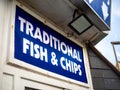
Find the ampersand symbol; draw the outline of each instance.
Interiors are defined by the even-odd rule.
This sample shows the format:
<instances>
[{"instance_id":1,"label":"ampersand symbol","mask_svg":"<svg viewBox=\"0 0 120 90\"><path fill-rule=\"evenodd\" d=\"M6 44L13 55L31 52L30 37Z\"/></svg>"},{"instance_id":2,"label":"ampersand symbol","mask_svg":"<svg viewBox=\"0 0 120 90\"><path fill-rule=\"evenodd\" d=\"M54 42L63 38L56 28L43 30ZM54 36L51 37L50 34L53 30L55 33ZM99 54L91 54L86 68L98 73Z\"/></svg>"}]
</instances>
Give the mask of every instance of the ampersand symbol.
<instances>
[{"instance_id":1,"label":"ampersand symbol","mask_svg":"<svg viewBox=\"0 0 120 90\"><path fill-rule=\"evenodd\" d=\"M58 60L56 58L56 54L53 52L51 52L51 57L52 55L51 62L52 64L58 66L58 62L57 64Z\"/></svg>"}]
</instances>

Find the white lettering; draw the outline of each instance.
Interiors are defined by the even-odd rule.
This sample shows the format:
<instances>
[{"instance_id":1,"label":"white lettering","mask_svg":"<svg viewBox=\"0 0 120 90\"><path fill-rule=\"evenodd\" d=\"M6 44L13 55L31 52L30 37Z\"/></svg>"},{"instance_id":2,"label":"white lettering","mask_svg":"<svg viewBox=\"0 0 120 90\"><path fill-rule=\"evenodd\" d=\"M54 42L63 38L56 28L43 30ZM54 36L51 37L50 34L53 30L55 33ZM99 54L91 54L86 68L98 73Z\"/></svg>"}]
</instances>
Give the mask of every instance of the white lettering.
<instances>
[{"instance_id":1,"label":"white lettering","mask_svg":"<svg viewBox=\"0 0 120 90\"><path fill-rule=\"evenodd\" d=\"M27 21L19 16L18 18L20 21L20 31L23 32L24 30L24 25L26 22Z\"/></svg>"},{"instance_id":2,"label":"white lettering","mask_svg":"<svg viewBox=\"0 0 120 90\"><path fill-rule=\"evenodd\" d=\"M56 37L52 37L54 46L55 49L57 49L57 43L58 39Z\"/></svg>"},{"instance_id":3,"label":"white lettering","mask_svg":"<svg viewBox=\"0 0 120 90\"><path fill-rule=\"evenodd\" d=\"M24 38L23 39L23 53L25 53L26 55L28 48L29 50L30 41Z\"/></svg>"},{"instance_id":4,"label":"white lettering","mask_svg":"<svg viewBox=\"0 0 120 90\"><path fill-rule=\"evenodd\" d=\"M67 46L68 52L68 56L72 56L73 52L72 54L72 47Z\"/></svg>"},{"instance_id":5,"label":"white lettering","mask_svg":"<svg viewBox=\"0 0 120 90\"><path fill-rule=\"evenodd\" d=\"M67 54L67 47L65 43L63 42L61 42L61 51L65 54Z\"/></svg>"},{"instance_id":6,"label":"white lettering","mask_svg":"<svg viewBox=\"0 0 120 90\"><path fill-rule=\"evenodd\" d=\"M70 60L66 60L66 69L68 72L68 69L71 73L71 61Z\"/></svg>"},{"instance_id":7,"label":"white lettering","mask_svg":"<svg viewBox=\"0 0 120 90\"><path fill-rule=\"evenodd\" d=\"M45 60L45 62L48 62L47 49L40 46L40 56L41 60Z\"/></svg>"},{"instance_id":8,"label":"white lettering","mask_svg":"<svg viewBox=\"0 0 120 90\"><path fill-rule=\"evenodd\" d=\"M76 75L77 70L78 72L78 67L76 63L72 64L74 65L74 70Z\"/></svg>"},{"instance_id":9,"label":"white lettering","mask_svg":"<svg viewBox=\"0 0 120 90\"><path fill-rule=\"evenodd\" d=\"M35 44L34 46L35 52L34 56L36 57L34 58L40 58L40 54L39 49L40 48L39 45Z\"/></svg>"},{"instance_id":10,"label":"white lettering","mask_svg":"<svg viewBox=\"0 0 120 90\"><path fill-rule=\"evenodd\" d=\"M33 58L34 50L33 46L34 48L33 43L33 42L30 42L30 54Z\"/></svg>"},{"instance_id":11,"label":"white lettering","mask_svg":"<svg viewBox=\"0 0 120 90\"><path fill-rule=\"evenodd\" d=\"M33 29L34 29L32 24L31 23L27 21L26 24L26 34L32 36L33 38Z\"/></svg>"},{"instance_id":12,"label":"white lettering","mask_svg":"<svg viewBox=\"0 0 120 90\"><path fill-rule=\"evenodd\" d=\"M64 57L61 57L60 62L61 65L64 70L66 70L66 68L64 64L63 64L65 61Z\"/></svg>"},{"instance_id":13,"label":"white lettering","mask_svg":"<svg viewBox=\"0 0 120 90\"><path fill-rule=\"evenodd\" d=\"M44 31L43 32L43 43L48 44L49 44L49 38L48 34Z\"/></svg>"},{"instance_id":14,"label":"white lettering","mask_svg":"<svg viewBox=\"0 0 120 90\"><path fill-rule=\"evenodd\" d=\"M37 27L34 34L34 38L39 39L42 43L42 35L40 30L41 29Z\"/></svg>"},{"instance_id":15,"label":"white lettering","mask_svg":"<svg viewBox=\"0 0 120 90\"><path fill-rule=\"evenodd\" d=\"M71 72L75 74L77 74L81 76L82 74L81 66L78 64L72 61L67 59L68 58L61 57L60 60L61 67L65 70Z\"/></svg>"},{"instance_id":16,"label":"white lettering","mask_svg":"<svg viewBox=\"0 0 120 90\"><path fill-rule=\"evenodd\" d=\"M52 36L51 34L50 37L50 47L53 47Z\"/></svg>"},{"instance_id":17,"label":"white lettering","mask_svg":"<svg viewBox=\"0 0 120 90\"><path fill-rule=\"evenodd\" d=\"M34 44L34 43L30 41L25 38L23 38L23 53L31 56L32 57L37 58L35 59L39 59L43 61L48 62L48 60L47 49L42 47L42 46L37 45L39 44Z\"/></svg>"},{"instance_id":18,"label":"white lettering","mask_svg":"<svg viewBox=\"0 0 120 90\"><path fill-rule=\"evenodd\" d=\"M53 36L48 34L46 31L42 30L41 29L41 28L36 26L36 27L30 22L19 16L18 19L20 22L20 31L23 32L28 35L35 39L41 40L39 41L41 42L48 45L53 48L59 51L59 52L63 52L62 53L67 55L73 58L74 59L78 60L78 61L82 62L81 56L79 55L81 55L79 51L80 50L77 50L66 44L65 42L61 41L57 38ZM25 46L23 50L24 53L27 53L27 51L29 48L31 52L30 53L31 57L32 55L33 57L35 52L33 51L36 51L35 57L39 58L38 57L38 54L43 55L47 62L47 58L45 54L38 53L38 46L36 47L34 47L34 43L29 41L29 42L25 40L22 40L25 42L24 45ZM44 52L46 53L47 52L45 48L44 50L45 50ZM43 60L43 57L42 58Z\"/></svg>"},{"instance_id":19,"label":"white lettering","mask_svg":"<svg viewBox=\"0 0 120 90\"><path fill-rule=\"evenodd\" d=\"M82 62L82 60L81 60L79 51L77 51L77 57L78 61Z\"/></svg>"}]
</instances>

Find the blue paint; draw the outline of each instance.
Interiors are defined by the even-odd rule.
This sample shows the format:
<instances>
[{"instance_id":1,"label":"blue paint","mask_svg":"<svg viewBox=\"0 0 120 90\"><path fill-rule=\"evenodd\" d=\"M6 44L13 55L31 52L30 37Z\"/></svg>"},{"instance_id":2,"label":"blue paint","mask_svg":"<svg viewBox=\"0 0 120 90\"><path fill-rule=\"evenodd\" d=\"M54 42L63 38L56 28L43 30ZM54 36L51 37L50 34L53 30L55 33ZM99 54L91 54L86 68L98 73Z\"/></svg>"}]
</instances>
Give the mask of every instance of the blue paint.
<instances>
[{"instance_id":1,"label":"blue paint","mask_svg":"<svg viewBox=\"0 0 120 90\"><path fill-rule=\"evenodd\" d=\"M86 0L86 1L88 4L98 15L106 24L107 25L110 27L110 23L111 11L111 0ZM104 14L106 13L109 15ZM103 10L102 8L103 6ZM106 15L106 19L105 17ZM105 11L104 12L104 10L105 10Z\"/></svg>"},{"instance_id":2,"label":"blue paint","mask_svg":"<svg viewBox=\"0 0 120 90\"><path fill-rule=\"evenodd\" d=\"M45 25L40 21L22 9L20 7L16 6L15 26L15 31L14 38L15 36L14 45L14 58L16 58L16 59L27 63L35 66L46 70L75 80L85 83L87 83L86 73L85 70L84 63L83 52L82 48L73 42L66 38L49 27ZM41 37L36 38L35 34L39 36L41 32ZM32 32L31 33L28 29L30 29L33 28ZM72 50L72 55L70 55L70 51L67 50ZM46 38L46 42L42 40ZM68 47L71 48L73 49L68 49ZM38 28L38 32L37 30ZM28 30L28 32L26 31ZM47 41L48 39L48 43ZM44 53L46 54L43 54Z\"/></svg>"}]
</instances>

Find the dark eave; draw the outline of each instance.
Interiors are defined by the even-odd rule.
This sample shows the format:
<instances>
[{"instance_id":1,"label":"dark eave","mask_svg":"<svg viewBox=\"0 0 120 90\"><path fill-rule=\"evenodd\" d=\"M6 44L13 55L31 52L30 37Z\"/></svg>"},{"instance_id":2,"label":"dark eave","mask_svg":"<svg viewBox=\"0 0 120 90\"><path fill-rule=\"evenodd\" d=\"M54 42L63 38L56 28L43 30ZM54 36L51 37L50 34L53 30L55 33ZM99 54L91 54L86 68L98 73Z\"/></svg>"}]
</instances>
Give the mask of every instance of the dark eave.
<instances>
[{"instance_id":1,"label":"dark eave","mask_svg":"<svg viewBox=\"0 0 120 90\"><path fill-rule=\"evenodd\" d=\"M94 45L90 43L88 44L89 48L91 48L101 59L102 60L109 66L110 66L110 67L116 74L120 76L120 72L119 71L112 63L108 61L108 59L103 56L94 46Z\"/></svg>"}]
</instances>

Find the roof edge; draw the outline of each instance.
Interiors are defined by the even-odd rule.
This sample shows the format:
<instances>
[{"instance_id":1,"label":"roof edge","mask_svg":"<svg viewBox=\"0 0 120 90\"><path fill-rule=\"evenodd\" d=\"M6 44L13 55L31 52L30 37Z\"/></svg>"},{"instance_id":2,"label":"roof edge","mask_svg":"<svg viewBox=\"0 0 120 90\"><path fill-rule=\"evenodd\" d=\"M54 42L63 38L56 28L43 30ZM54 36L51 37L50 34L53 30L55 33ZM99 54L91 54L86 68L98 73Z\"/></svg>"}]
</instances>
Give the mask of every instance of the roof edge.
<instances>
[{"instance_id":1,"label":"roof edge","mask_svg":"<svg viewBox=\"0 0 120 90\"><path fill-rule=\"evenodd\" d=\"M104 61L107 65L109 65L112 70L120 76L120 71L109 61L108 60L108 59L104 57L106 56L104 56L96 49L92 43L89 43L88 45L93 51L94 52Z\"/></svg>"}]
</instances>

